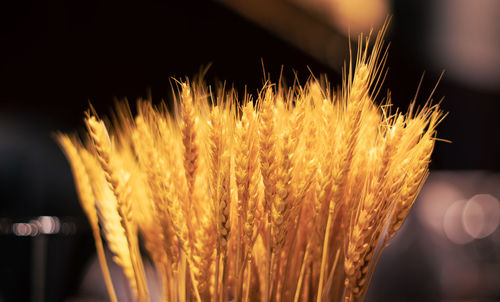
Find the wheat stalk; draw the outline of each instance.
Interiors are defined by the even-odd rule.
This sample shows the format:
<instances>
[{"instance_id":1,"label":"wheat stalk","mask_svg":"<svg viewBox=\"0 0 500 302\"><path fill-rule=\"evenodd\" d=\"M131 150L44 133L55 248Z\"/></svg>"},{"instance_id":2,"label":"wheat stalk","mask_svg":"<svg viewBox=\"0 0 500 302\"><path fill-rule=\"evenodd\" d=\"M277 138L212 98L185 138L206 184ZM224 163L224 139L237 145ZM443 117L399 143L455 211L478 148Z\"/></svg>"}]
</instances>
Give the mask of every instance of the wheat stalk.
<instances>
[{"instance_id":1,"label":"wheat stalk","mask_svg":"<svg viewBox=\"0 0 500 302\"><path fill-rule=\"evenodd\" d=\"M87 169L85 164L86 160L93 160L88 158L89 154L80 146L76 140L62 134L58 134L56 138L71 164L73 174L82 207L84 210L89 220L94 238L99 261L104 278L107 290L111 301L116 302L117 300L107 263L102 242L98 220L97 211L95 207L95 197Z\"/></svg>"}]
</instances>

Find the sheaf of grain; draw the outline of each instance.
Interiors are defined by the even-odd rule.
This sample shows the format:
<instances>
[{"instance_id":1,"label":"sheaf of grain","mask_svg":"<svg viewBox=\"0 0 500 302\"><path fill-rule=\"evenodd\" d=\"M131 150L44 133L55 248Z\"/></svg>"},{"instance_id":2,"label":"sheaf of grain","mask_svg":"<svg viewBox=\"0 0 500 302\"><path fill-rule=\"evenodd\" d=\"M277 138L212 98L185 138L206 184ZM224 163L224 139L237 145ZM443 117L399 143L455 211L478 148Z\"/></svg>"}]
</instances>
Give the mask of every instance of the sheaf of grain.
<instances>
[{"instance_id":1,"label":"sheaf of grain","mask_svg":"<svg viewBox=\"0 0 500 302\"><path fill-rule=\"evenodd\" d=\"M377 96L384 76L383 66L386 59L382 36L388 27L384 26L372 44L369 36L359 38L357 55L346 64L342 86L332 89L324 78L312 78L302 86L296 80L290 88L281 81L274 85L268 79L253 105L251 94L246 93L240 99L234 90L221 85L213 89L200 80L180 82L173 115L165 104L154 106L151 100L138 102L135 118L128 106L120 106L111 125L111 138L103 121L88 113L86 121L91 140L85 143L60 135L58 139L70 162L81 202L93 229L98 251L101 229L116 262L122 268L137 301L146 302L150 299L139 247L141 237L163 283L163 301L264 301L362 301L381 253L401 227L428 175L430 158L436 139L436 126L443 119L438 105L427 104L420 110L413 103L405 115L391 108L390 93L379 105ZM107 285L113 302L112 286Z\"/></svg>"}]
</instances>

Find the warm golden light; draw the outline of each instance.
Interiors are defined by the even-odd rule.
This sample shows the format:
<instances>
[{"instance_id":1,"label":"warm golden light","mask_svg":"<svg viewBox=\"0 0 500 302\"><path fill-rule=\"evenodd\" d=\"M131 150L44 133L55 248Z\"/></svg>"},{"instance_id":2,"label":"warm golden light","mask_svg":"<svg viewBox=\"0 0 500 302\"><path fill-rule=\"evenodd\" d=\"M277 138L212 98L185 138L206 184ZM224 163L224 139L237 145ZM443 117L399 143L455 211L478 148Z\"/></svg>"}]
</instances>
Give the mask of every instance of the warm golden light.
<instances>
[{"instance_id":1,"label":"warm golden light","mask_svg":"<svg viewBox=\"0 0 500 302\"><path fill-rule=\"evenodd\" d=\"M406 115L392 109L388 98L381 107L374 104L385 56L382 45L383 30L378 36L372 50L368 50L368 40L360 39L360 50L353 66L347 68L342 88L334 92L316 80L309 81L304 87L297 85L288 90L268 82L253 102L249 94L238 100L235 92L220 90L216 93L201 83L180 83L175 115L171 115L164 107L157 108L147 101L138 102L138 114L134 118L125 107L119 110L114 123L106 123L91 112L85 120L91 138L83 142L74 137L59 134L58 139L71 163L81 202L93 229L98 252L112 301L116 300L102 249L101 230L117 264L121 266L138 301L150 301L138 240L139 232L162 281L163 301L357 301L363 299L380 253L402 225L428 173L428 165L435 141L435 128L442 116L437 106L426 106L419 110L412 107Z\"/></svg>"}]
</instances>

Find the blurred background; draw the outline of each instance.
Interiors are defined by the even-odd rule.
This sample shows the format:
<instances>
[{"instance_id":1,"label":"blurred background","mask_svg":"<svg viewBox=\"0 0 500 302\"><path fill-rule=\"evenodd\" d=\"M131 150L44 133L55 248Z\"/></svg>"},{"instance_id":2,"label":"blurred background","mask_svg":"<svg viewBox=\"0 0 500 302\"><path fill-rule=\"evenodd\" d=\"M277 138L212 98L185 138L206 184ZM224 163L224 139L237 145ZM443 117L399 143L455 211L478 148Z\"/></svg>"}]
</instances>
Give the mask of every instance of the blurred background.
<instances>
[{"instance_id":1,"label":"blurred background","mask_svg":"<svg viewBox=\"0 0 500 302\"><path fill-rule=\"evenodd\" d=\"M324 74L336 85L340 84L342 66L348 53L349 38L380 26L388 14L393 16L387 38L391 42L385 90L390 88L394 104L404 111L414 97L422 74L426 72L417 102L423 104L431 93L442 71L446 72L433 97L438 100L445 96L442 108L450 114L438 129L439 137L453 142L437 142L432 161L431 175L402 231L380 259L366 301L500 301L500 173L500 2L496 0L261 0L145 1L134 3L119 1L5 0L0 4L0 301L106 301L106 296L95 261L93 240L84 215L79 206L68 164L51 135L56 131L83 131L83 113L91 103L101 115L109 113L115 99L127 98L132 101L151 90L154 103L170 97L171 77L195 76L203 66L211 65L205 78L208 83L223 81L239 90L255 93L262 84L263 66L275 82L281 74L291 83L296 75L302 84L313 74L317 76Z\"/></svg>"}]
</instances>

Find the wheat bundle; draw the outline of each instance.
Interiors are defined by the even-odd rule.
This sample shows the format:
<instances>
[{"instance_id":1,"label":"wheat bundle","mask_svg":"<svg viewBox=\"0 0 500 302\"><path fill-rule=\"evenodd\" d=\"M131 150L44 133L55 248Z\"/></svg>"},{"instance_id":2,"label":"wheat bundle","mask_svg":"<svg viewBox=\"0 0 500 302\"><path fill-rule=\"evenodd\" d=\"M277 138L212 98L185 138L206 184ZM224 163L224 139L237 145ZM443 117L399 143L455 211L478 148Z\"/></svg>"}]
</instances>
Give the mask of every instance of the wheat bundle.
<instances>
[{"instance_id":1,"label":"wheat bundle","mask_svg":"<svg viewBox=\"0 0 500 302\"><path fill-rule=\"evenodd\" d=\"M80 198L93 229L99 256L112 301L116 300L102 249L101 231L117 263L121 266L138 301L150 301L138 238L139 232L162 284L162 301L358 301L363 299L379 256L404 221L428 173L428 167L435 140L435 128L443 117L436 104L417 109L412 105L407 115L391 109L389 96L379 106L374 103L381 81L386 54L383 50L382 29L371 48L368 38L360 38L358 55L347 64L342 87L333 92L326 84L312 79L303 86L297 85L289 89L268 82L254 100L248 94L240 101L235 92L221 90L214 94L205 84L180 82L175 114L170 114L165 107L154 107L149 101L139 101L135 118L125 107L118 111L114 123L106 123L90 112L85 119L90 136L83 142L76 138L61 134L57 137L72 166Z\"/></svg>"}]
</instances>

